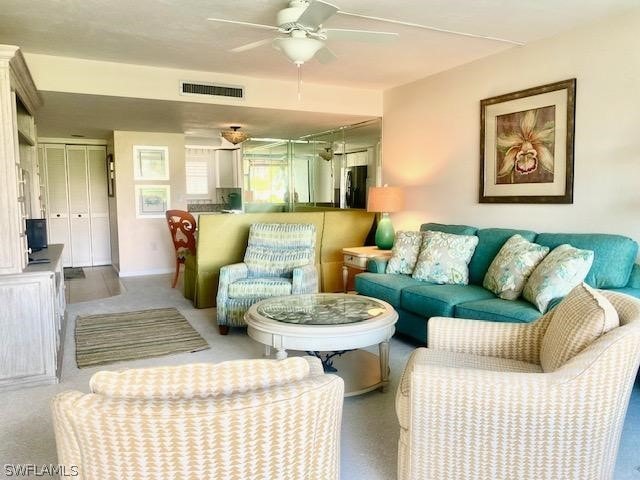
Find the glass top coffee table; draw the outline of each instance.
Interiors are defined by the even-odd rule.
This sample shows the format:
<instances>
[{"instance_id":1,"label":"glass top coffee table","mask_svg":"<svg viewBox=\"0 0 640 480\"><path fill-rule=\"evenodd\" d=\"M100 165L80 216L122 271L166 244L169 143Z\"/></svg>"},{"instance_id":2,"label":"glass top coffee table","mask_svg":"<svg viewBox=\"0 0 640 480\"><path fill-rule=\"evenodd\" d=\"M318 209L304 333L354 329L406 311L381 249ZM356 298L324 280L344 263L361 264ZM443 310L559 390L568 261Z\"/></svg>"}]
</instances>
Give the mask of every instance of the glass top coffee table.
<instances>
[{"instance_id":1,"label":"glass top coffee table","mask_svg":"<svg viewBox=\"0 0 640 480\"><path fill-rule=\"evenodd\" d=\"M283 359L287 357L287 350L305 351L320 358L326 370L338 373L345 381L345 396L356 395L380 388L383 392L388 383L389 341L395 331L398 314L387 302L365 296L327 293L320 293L268 298L251 306L245 315L249 336L266 346L267 355L273 347L277 351L276 358ZM379 355L358 349L378 344Z\"/></svg>"}]
</instances>

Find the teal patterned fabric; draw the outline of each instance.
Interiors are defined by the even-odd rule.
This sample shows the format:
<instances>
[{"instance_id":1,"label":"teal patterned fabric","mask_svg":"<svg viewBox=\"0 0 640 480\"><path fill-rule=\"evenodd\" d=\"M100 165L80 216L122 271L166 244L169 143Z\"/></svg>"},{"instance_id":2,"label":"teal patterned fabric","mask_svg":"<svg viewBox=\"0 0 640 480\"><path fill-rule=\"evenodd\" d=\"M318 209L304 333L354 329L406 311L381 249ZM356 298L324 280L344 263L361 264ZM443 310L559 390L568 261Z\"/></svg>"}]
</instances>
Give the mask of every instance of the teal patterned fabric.
<instances>
[{"instance_id":1,"label":"teal patterned fabric","mask_svg":"<svg viewBox=\"0 0 640 480\"><path fill-rule=\"evenodd\" d=\"M594 257L594 251L577 249L568 244L563 244L551 251L540 263L530 276L523 291L523 297L537 307L540 312L545 313L551 301L565 296L585 279L592 265Z\"/></svg>"},{"instance_id":2,"label":"teal patterned fabric","mask_svg":"<svg viewBox=\"0 0 640 480\"><path fill-rule=\"evenodd\" d=\"M367 260L366 271L372 273L385 273L386 271L388 260L382 257L378 257L376 258L371 258Z\"/></svg>"},{"instance_id":3,"label":"teal patterned fabric","mask_svg":"<svg viewBox=\"0 0 640 480\"><path fill-rule=\"evenodd\" d=\"M364 272L356 275L354 284L356 291L360 294L380 299L389 303L396 308L400 306L401 294L404 288L410 286L420 285L421 282L407 275L397 274L375 273Z\"/></svg>"},{"instance_id":4,"label":"teal patterned fabric","mask_svg":"<svg viewBox=\"0 0 640 480\"><path fill-rule=\"evenodd\" d=\"M290 277L294 268L314 263L316 233L314 224L267 224L260 223L251 225L247 249L245 253L244 262L248 268L250 276L277 276Z\"/></svg>"},{"instance_id":5,"label":"teal patterned fabric","mask_svg":"<svg viewBox=\"0 0 640 480\"><path fill-rule=\"evenodd\" d=\"M408 231L397 231L392 250L392 256L389 260L387 266L386 273L393 274L412 274L416 264L422 241L422 232Z\"/></svg>"},{"instance_id":6,"label":"teal patterned fabric","mask_svg":"<svg viewBox=\"0 0 640 480\"><path fill-rule=\"evenodd\" d=\"M549 252L549 248L538 245L525 239L517 233L509 239L502 247L490 265L484 279L483 286L501 298L507 300L516 300L520 295L528 278L536 267Z\"/></svg>"},{"instance_id":7,"label":"teal patterned fabric","mask_svg":"<svg viewBox=\"0 0 640 480\"><path fill-rule=\"evenodd\" d=\"M253 224L250 229L248 244L243 263L224 266L220 269L219 284L217 299L217 320L219 325L238 326L245 326L244 315L251 305L266 298L291 294L314 293L318 292L318 274L315 262L315 226L311 224Z\"/></svg>"},{"instance_id":8,"label":"teal patterned fabric","mask_svg":"<svg viewBox=\"0 0 640 480\"><path fill-rule=\"evenodd\" d=\"M587 284L595 288L623 288L627 285L638 254L638 244L630 238L624 236L611 234L541 233L535 239L536 243L549 247L553 249L562 244L570 244L576 248L590 250L594 252L593 264L585 280Z\"/></svg>"},{"instance_id":9,"label":"teal patterned fabric","mask_svg":"<svg viewBox=\"0 0 640 480\"><path fill-rule=\"evenodd\" d=\"M495 298L493 294L480 286L468 285L438 285L419 282L419 285L404 288L401 295L401 307L410 312L423 315L428 318L435 316L453 316L455 305L462 303L477 300Z\"/></svg>"},{"instance_id":10,"label":"teal patterned fabric","mask_svg":"<svg viewBox=\"0 0 640 480\"><path fill-rule=\"evenodd\" d=\"M482 285L487 271L491 263L499 251L509 238L516 234L520 235L527 240L533 242L536 237L536 233L532 231L526 230L499 228L487 228L478 230L476 234L479 240L473 256L469 264L469 283L476 285Z\"/></svg>"},{"instance_id":11,"label":"teal patterned fabric","mask_svg":"<svg viewBox=\"0 0 640 480\"><path fill-rule=\"evenodd\" d=\"M627 287L640 289L640 264L634 264L629 280Z\"/></svg>"},{"instance_id":12,"label":"teal patterned fabric","mask_svg":"<svg viewBox=\"0 0 640 480\"><path fill-rule=\"evenodd\" d=\"M248 277L229 284L228 294L229 298L262 298L274 296L281 296L291 294L292 284L289 279L277 277L269 277L265 278L259 277Z\"/></svg>"},{"instance_id":13,"label":"teal patterned fabric","mask_svg":"<svg viewBox=\"0 0 640 480\"><path fill-rule=\"evenodd\" d=\"M473 319L500 322L504 322L527 323L532 322L539 318L542 314L532 304L522 299L512 300L506 300L494 297L495 298L467 302L456 305L453 316L458 318Z\"/></svg>"},{"instance_id":14,"label":"teal patterned fabric","mask_svg":"<svg viewBox=\"0 0 640 480\"><path fill-rule=\"evenodd\" d=\"M435 223L425 223L420 226L420 231L424 232L427 231L435 231L452 234L461 235L472 235L476 234L477 228L472 226L464 225L445 224Z\"/></svg>"},{"instance_id":15,"label":"teal patterned fabric","mask_svg":"<svg viewBox=\"0 0 640 480\"><path fill-rule=\"evenodd\" d=\"M478 237L470 235L458 235L432 231L425 231L418 260L412 276L416 279L438 284L468 284L468 264L478 242Z\"/></svg>"}]
</instances>

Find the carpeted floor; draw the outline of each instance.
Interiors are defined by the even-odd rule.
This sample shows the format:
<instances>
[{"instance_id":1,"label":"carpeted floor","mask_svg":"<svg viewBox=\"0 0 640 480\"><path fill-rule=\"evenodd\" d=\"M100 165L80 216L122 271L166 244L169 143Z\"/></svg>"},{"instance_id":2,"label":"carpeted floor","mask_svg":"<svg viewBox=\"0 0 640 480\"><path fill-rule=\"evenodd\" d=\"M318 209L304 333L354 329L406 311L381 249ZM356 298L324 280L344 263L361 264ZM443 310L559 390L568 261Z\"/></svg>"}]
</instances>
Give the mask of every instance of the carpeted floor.
<instances>
[{"instance_id":1,"label":"carpeted floor","mask_svg":"<svg viewBox=\"0 0 640 480\"><path fill-rule=\"evenodd\" d=\"M131 312L77 316L75 330L76 346L76 362L79 368L83 368L96 365L104 365L122 361L156 357L184 352L194 352L209 348L208 343L191 327L186 318L174 307L161 309L150 309Z\"/></svg>"},{"instance_id":2,"label":"carpeted floor","mask_svg":"<svg viewBox=\"0 0 640 480\"><path fill-rule=\"evenodd\" d=\"M59 392L72 389L88 392L89 377L98 370L183 364L190 362L218 362L231 359L262 357L263 348L247 336L245 330L233 329L228 336L220 336L217 331L214 309L196 310L182 296L179 289L170 289L171 275L121 279L127 291L116 297L68 305L69 323L66 336L62 384L2 392L0 407L0 464L23 463L42 465L56 462L55 442L49 408L50 399ZM165 307L177 307L212 348L198 352L124 362L113 365L80 369L75 365L74 336L74 320L77 315L87 315L102 312L122 312ZM346 398L344 403L341 444L341 478L345 480L390 480L396 478L397 439L399 430L394 409L394 397L400 374L414 346L394 337L391 343L390 365L391 369L391 384L388 393L372 392L361 396ZM634 469L640 462L640 387L636 384L625 425L615 475L615 480L640 480L640 472ZM0 479L5 472L0 468Z\"/></svg>"}]
</instances>

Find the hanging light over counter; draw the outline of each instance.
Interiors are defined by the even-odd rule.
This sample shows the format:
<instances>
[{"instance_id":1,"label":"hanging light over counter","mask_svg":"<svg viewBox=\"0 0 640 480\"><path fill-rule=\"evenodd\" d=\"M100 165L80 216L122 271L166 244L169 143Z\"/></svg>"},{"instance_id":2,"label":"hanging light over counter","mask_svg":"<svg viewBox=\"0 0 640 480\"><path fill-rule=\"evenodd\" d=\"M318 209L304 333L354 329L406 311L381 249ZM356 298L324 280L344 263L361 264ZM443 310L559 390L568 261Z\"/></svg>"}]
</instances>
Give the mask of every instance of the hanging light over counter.
<instances>
[{"instance_id":1,"label":"hanging light over counter","mask_svg":"<svg viewBox=\"0 0 640 480\"><path fill-rule=\"evenodd\" d=\"M251 136L248 133L239 131L240 126L230 126L230 130L225 130L221 132L221 136L225 139L231 143L235 145L243 142Z\"/></svg>"}]
</instances>

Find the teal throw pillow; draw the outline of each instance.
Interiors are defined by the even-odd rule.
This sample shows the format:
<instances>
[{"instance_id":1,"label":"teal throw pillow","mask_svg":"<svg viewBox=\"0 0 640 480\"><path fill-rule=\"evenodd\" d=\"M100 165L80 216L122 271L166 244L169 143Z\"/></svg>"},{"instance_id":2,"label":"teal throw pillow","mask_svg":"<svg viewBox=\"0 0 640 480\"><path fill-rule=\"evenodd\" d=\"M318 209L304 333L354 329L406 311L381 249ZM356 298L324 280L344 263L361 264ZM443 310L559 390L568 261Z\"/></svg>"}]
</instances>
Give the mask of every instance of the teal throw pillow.
<instances>
[{"instance_id":1,"label":"teal throw pillow","mask_svg":"<svg viewBox=\"0 0 640 480\"><path fill-rule=\"evenodd\" d=\"M549 248L530 242L520 235L516 234L507 240L491 263L484 278L483 287L494 293L500 298L508 300L516 300L520 295L529 277L537 266L549 252Z\"/></svg>"},{"instance_id":2,"label":"teal throw pillow","mask_svg":"<svg viewBox=\"0 0 640 480\"><path fill-rule=\"evenodd\" d=\"M395 274L412 274L416 264L422 241L423 233L414 231L397 231L392 250L392 255L387 265L386 273Z\"/></svg>"},{"instance_id":3,"label":"teal throw pillow","mask_svg":"<svg viewBox=\"0 0 640 480\"><path fill-rule=\"evenodd\" d=\"M545 313L553 300L566 296L573 288L582 283L591 268L594 257L593 251L577 249L568 244L564 244L555 248L543 259L530 276L523 290L523 297L528 301L536 306L540 312Z\"/></svg>"},{"instance_id":4,"label":"teal throw pillow","mask_svg":"<svg viewBox=\"0 0 640 480\"><path fill-rule=\"evenodd\" d=\"M471 235L458 235L426 230L423 234L422 243L417 263L412 274L413 278L420 280L438 284L458 284L467 285L469 276L468 265L478 243L478 237Z\"/></svg>"}]
</instances>

